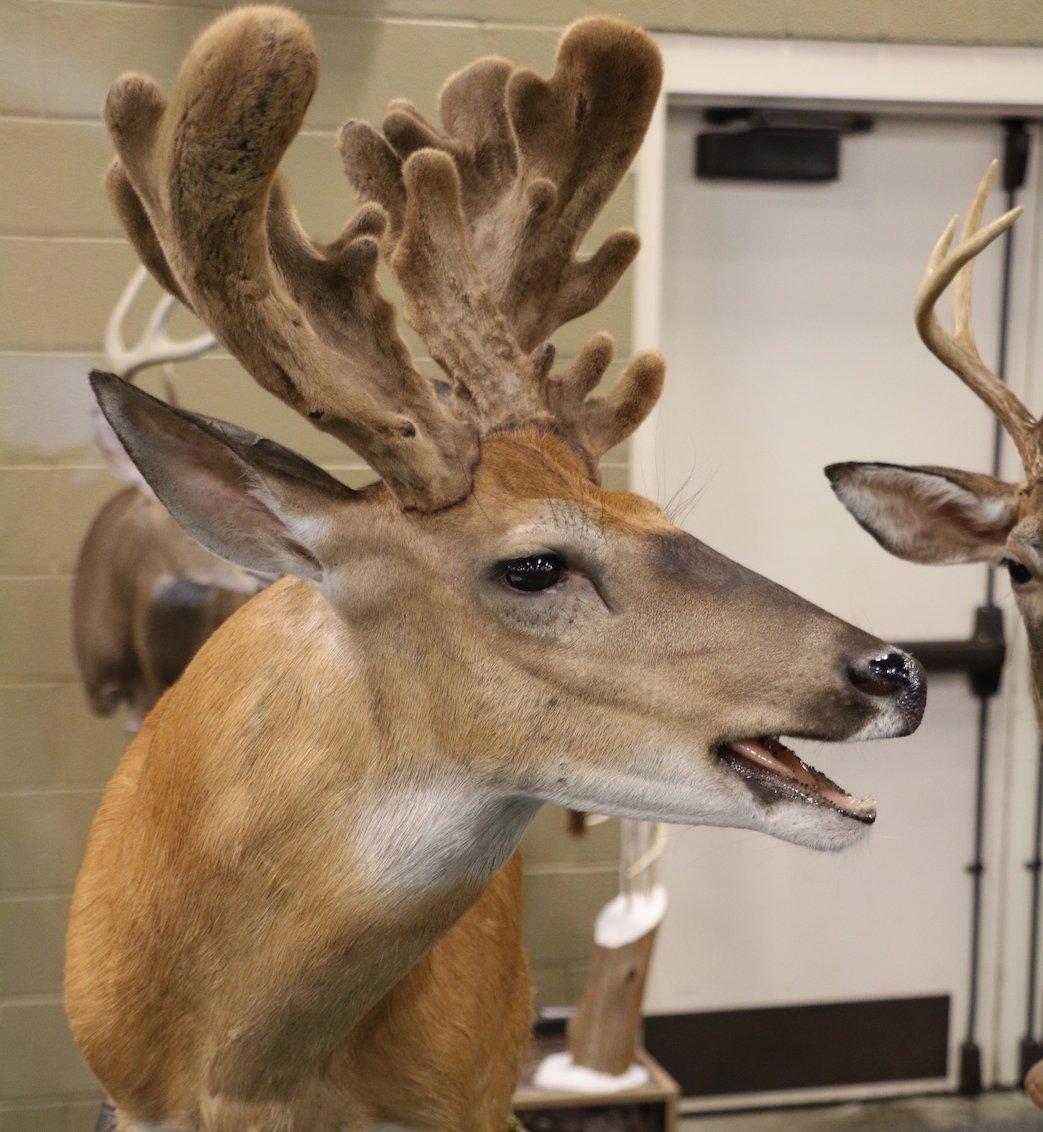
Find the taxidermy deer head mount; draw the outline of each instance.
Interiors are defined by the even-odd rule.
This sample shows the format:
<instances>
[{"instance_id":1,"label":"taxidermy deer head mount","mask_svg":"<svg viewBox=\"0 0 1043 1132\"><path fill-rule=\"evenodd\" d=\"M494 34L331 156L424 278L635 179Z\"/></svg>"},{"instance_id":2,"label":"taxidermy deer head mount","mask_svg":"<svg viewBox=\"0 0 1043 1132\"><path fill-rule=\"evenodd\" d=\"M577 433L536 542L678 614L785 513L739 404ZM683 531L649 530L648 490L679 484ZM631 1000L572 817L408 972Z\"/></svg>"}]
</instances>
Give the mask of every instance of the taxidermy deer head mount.
<instances>
[{"instance_id":1,"label":"taxidermy deer head mount","mask_svg":"<svg viewBox=\"0 0 1043 1132\"><path fill-rule=\"evenodd\" d=\"M875 818L871 802L847 795L778 741L782 733L837 741L906 734L919 723L926 693L914 661L718 554L674 525L652 501L600 486L597 459L639 424L660 393L664 364L654 352L636 356L607 395L594 392L612 357L609 338L598 334L558 372L548 336L604 299L638 249L633 232L615 233L587 260L575 251L636 152L658 96L661 66L655 43L637 29L610 19L583 19L565 32L550 80L493 57L452 76L441 94L442 133L408 103L394 103L380 131L353 121L339 135L346 173L365 201L337 239L320 246L302 231L277 168L316 87L316 50L304 22L283 8L242 8L224 15L194 44L169 105L151 80L127 75L112 88L105 114L119 154L108 180L113 201L141 257L161 284L188 303L260 384L368 460L382 481L356 492L296 454L237 426L165 405L112 375L93 375L99 403L138 468L181 525L214 553L251 570L290 575L250 601L215 634L146 721L104 797L77 884L68 934L66 1007L80 1047L125 1119L182 1128L373 1127L500 1132L530 1030L531 997L521 941L520 865L513 851L542 801L623 816L748 827L822 849L852 844ZM418 372L375 279L380 255L402 289L404 315L443 372L435 383Z\"/></svg>"},{"instance_id":2,"label":"taxidermy deer head mount","mask_svg":"<svg viewBox=\"0 0 1043 1132\"><path fill-rule=\"evenodd\" d=\"M1017 603L1027 627L1039 710L1043 667L1043 425L983 361L976 345L972 325L972 278L974 258L1014 224L1022 210L1016 207L982 228L982 214L999 165L994 160L981 181L971 203L959 241L952 246L959 218L952 218L931 254L915 305L915 322L924 344L986 404L1014 442L1021 460L1025 478L1012 484L990 475L932 466L904 466L875 462L840 463L825 469L835 492L857 521L889 552L906 560L931 564L986 562L1004 565L1009 572ZM946 331L934 310L938 300L948 286L953 285L953 332Z\"/></svg>"},{"instance_id":3,"label":"taxidermy deer head mount","mask_svg":"<svg viewBox=\"0 0 1043 1132\"><path fill-rule=\"evenodd\" d=\"M608 294L638 250L635 232L618 231L586 260L575 257L579 243L636 154L658 95L662 67L655 44L639 30L610 19L581 20L565 34L550 81L497 57L480 60L449 79L441 94L442 133L407 102L394 102L380 130L352 120L339 133L344 171L364 202L332 243L315 244L299 225L278 167L316 89L317 53L304 21L279 8L236 10L207 29L188 56L169 105L151 79L126 75L111 89L105 117L119 154L108 181L111 198L137 251L159 282L193 309L260 384L369 461L383 482L355 492L289 450L236 426L164 405L112 376L92 377L103 410L146 479L185 529L216 553L255 571L295 575L316 587L360 645L373 682L410 689L394 726L440 775L452 760L508 795L639 817L748 826L822 848L848 844L873 820L872 803L849 796L778 742L781 734L840 740L904 734L918 725L924 702L922 674L910 659L714 552L672 524L653 502L600 487L596 462L640 423L659 396L665 365L655 352L637 354L607 395L592 392L612 359L611 339L599 333L559 372L548 339L562 324L591 310ZM402 291L404 316L445 375L433 383L418 372L375 278L381 254ZM323 712L346 711L358 675L333 667Z\"/></svg>"}]
</instances>

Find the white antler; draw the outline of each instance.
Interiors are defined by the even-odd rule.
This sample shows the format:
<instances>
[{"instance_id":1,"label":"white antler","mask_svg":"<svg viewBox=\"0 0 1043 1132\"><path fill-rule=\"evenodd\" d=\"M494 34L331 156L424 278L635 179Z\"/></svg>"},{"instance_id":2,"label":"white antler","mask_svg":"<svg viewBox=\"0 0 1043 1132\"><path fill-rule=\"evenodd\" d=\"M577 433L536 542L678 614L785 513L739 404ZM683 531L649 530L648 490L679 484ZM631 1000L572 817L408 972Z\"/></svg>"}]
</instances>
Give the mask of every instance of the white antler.
<instances>
[{"instance_id":1,"label":"white antler","mask_svg":"<svg viewBox=\"0 0 1043 1132\"><path fill-rule=\"evenodd\" d=\"M104 346L109 369L126 380L131 380L142 370L151 366L194 359L205 353L216 344L216 338L211 333L204 333L190 339L174 340L167 335L165 327L177 299L165 293L155 306L141 337L135 345L127 347L123 332L124 322L148 275L147 270L140 265L124 289L111 314L105 331Z\"/></svg>"}]
</instances>

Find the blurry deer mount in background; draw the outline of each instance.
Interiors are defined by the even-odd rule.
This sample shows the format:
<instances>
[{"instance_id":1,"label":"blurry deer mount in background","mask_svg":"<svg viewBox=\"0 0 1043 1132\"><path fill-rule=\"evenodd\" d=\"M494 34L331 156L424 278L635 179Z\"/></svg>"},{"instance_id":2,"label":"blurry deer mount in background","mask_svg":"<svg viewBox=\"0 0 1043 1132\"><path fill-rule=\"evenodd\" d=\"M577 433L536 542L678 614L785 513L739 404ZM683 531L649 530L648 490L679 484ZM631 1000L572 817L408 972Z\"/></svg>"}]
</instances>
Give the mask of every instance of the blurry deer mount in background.
<instances>
[{"instance_id":1,"label":"blurry deer mount in background","mask_svg":"<svg viewBox=\"0 0 1043 1132\"><path fill-rule=\"evenodd\" d=\"M265 583L254 575L213 555L183 531L151 491L95 403L92 409L92 430L96 444L114 474L129 485L110 499L92 522L79 552L73 583L73 633L78 668L92 711L108 716L122 703L128 704L135 729L166 688L175 682L200 646L221 623ZM110 315L105 335L105 352L109 368L128 382L151 366L163 365L165 397L176 404L171 363L201 356L216 343L209 333L185 340L172 340L164 329L177 300L166 294L155 305L139 342L128 348L124 338L124 324L147 278L146 269L138 267Z\"/></svg>"}]
</instances>

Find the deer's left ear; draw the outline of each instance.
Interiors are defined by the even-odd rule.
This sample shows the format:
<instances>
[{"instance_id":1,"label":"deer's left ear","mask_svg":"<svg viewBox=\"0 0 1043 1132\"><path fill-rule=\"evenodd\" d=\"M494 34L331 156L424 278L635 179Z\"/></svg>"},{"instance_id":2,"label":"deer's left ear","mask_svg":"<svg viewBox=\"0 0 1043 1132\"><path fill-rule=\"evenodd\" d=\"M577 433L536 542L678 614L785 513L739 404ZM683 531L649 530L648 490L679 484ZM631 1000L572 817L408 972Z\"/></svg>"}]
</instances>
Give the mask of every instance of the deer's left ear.
<instances>
[{"instance_id":1,"label":"deer's left ear","mask_svg":"<svg viewBox=\"0 0 1043 1132\"><path fill-rule=\"evenodd\" d=\"M137 469L183 529L213 553L250 570L277 576L290 573L317 583L323 575L330 521L356 496L351 489L293 451L235 425L168 405L112 374L93 371L90 381L101 409Z\"/></svg>"},{"instance_id":2,"label":"deer's left ear","mask_svg":"<svg viewBox=\"0 0 1043 1132\"><path fill-rule=\"evenodd\" d=\"M849 463L833 464L824 470L835 493L852 515L884 548L898 557L919 563L946 564L996 560L1002 553L1004 544L1018 517L1018 488L994 477L938 467L910 467L881 463Z\"/></svg>"}]
</instances>

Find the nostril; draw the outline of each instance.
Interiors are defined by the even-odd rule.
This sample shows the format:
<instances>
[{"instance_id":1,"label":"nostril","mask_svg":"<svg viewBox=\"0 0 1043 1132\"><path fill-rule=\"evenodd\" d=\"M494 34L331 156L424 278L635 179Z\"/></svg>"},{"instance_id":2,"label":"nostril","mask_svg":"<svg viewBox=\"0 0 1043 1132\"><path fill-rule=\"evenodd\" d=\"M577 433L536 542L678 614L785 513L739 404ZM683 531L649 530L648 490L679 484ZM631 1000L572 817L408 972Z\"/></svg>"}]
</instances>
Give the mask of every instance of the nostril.
<instances>
[{"instance_id":1,"label":"nostril","mask_svg":"<svg viewBox=\"0 0 1043 1132\"><path fill-rule=\"evenodd\" d=\"M892 696L909 688L917 681L911 658L903 653L895 651L882 656L863 658L851 663L848 668L848 676L853 685L867 695L883 697Z\"/></svg>"}]
</instances>

